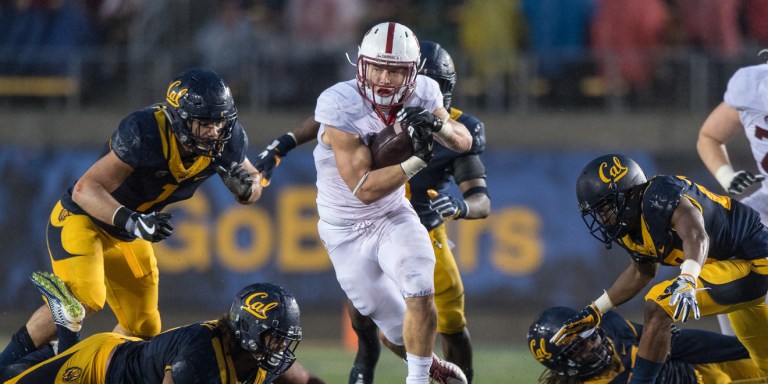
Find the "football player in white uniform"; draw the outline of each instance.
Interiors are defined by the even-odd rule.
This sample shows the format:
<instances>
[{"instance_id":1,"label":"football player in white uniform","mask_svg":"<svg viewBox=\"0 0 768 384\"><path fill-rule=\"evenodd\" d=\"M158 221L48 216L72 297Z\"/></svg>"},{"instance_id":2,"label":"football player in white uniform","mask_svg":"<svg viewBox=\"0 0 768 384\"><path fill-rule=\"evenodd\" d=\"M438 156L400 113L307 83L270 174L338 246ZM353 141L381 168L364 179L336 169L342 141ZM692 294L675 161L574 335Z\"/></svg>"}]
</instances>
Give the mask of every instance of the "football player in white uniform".
<instances>
[{"instance_id":1,"label":"football player in white uniform","mask_svg":"<svg viewBox=\"0 0 768 384\"><path fill-rule=\"evenodd\" d=\"M466 378L458 367L437 358L432 351L436 335L436 312L433 299L435 258L429 236L406 197L404 186L408 179L424 168L430 159L432 138L454 150L464 152L471 148L472 138L465 126L451 119L443 104L442 94L435 80L417 74L420 63L420 50L417 38L408 27L394 22L385 22L375 26L366 33L359 48L356 79L335 84L319 95L314 119L321 124L314 156L317 173L319 234L328 252L341 287L358 310L373 319L385 338L384 343L408 361L407 384L427 383L430 377L441 383L466 383ZM370 151L367 145L373 135L397 121L409 131L415 154L400 164L373 170Z\"/></svg>"},{"instance_id":2,"label":"football player in white uniform","mask_svg":"<svg viewBox=\"0 0 768 384\"><path fill-rule=\"evenodd\" d=\"M722 102L712 111L700 129L697 145L698 152L703 162L725 191L732 195L738 195L754 184L762 183L759 189L740 200L759 212L762 223L768 225L768 185L764 182L768 165L768 63L740 68L730 79ZM760 174L754 174L748 170L735 171L730 162L726 144L740 132L744 132L748 140ZM733 330L725 315L717 315L723 334L734 335Z\"/></svg>"}]
</instances>

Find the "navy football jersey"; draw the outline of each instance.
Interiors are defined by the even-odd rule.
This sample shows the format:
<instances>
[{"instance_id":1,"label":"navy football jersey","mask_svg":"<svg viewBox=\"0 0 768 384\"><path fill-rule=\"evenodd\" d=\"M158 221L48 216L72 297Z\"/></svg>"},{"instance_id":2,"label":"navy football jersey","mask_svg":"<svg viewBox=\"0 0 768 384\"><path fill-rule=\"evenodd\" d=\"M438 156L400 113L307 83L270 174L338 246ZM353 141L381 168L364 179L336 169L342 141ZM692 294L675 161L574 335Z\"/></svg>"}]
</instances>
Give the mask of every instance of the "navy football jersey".
<instances>
[{"instance_id":1,"label":"navy football jersey","mask_svg":"<svg viewBox=\"0 0 768 384\"><path fill-rule=\"evenodd\" d=\"M427 193L427 189L433 189L442 194L448 194L450 185L454 180L454 170L459 163L471 157L480 155L485 150L485 138L484 125L478 119L455 108L451 108L451 118L465 125L473 137L472 147L467 153L458 153L434 141L433 156L426 168L417 173L409 182L410 200L422 223L429 231L443 223L440 215L429 209L429 197ZM467 180L455 180L456 184L471 179L487 177L484 169L476 169L474 174L468 174L463 177Z\"/></svg>"},{"instance_id":2,"label":"navy football jersey","mask_svg":"<svg viewBox=\"0 0 768 384\"><path fill-rule=\"evenodd\" d=\"M749 354L745 347L734 337L708 331L692 329L674 329L673 333L671 349L669 357L674 363L664 369L679 370L686 364L702 364L732 361L749 358ZM627 383L631 372L639 341L643 331L643 326L625 319L616 312L612 311L604 314L599 326L610 340L614 352L614 356L611 363L611 369L603 374L585 381L585 383Z\"/></svg>"},{"instance_id":3,"label":"navy football jersey","mask_svg":"<svg viewBox=\"0 0 768 384\"><path fill-rule=\"evenodd\" d=\"M752 260L768 256L768 232L761 223L759 215L755 210L738 201L712 193L704 187L691 181L683 176L660 175L651 179L645 189L642 200L640 233L631 233L616 241L637 260L657 262L666 265L680 265L684 260L682 241L671 224L672 215L682 198L686 198L702 212L710 246L707 258L716 260L739 259Z\"/></svg>"},{"instance_id":4,"label":"navy football jersey","mask_svg":"<svg viewBox=\"0 0 768 384\"><path fill-rule=\"evenodd\" d=\"M629 374L631 372L633 352L636 350L640 335L638 331L638 324L630 322L617 313L612 311L604 314L599 327L604 331L606 337L610 338L610 344L614 351L614 355L611 363L613 368L605 373L609 376L617 375L612 377L610 383L624 383L628 382ZM596 377L584 382L589 383L593 381L598 382L605 382Z\"/></svg>"},{"instance_id":5,"label":"navy football jersey","mask_svg":"<svg viewBox=\"0 0 768 384\"><path fill-rule=\"evenodd\" d=\"M167 369L171 369L174 382L183 383L236 384L238 380L230 352L230 345L224 341L217 326L218 321L210 321L185 326L169 330L154 337L149 341L129 341L116 347L106 375L106 383L144 384L161 383ZM254 365L254 370L250 375L256 384L270 384L274 378L266 378L265 372ZM244 381L249 378L244 377L239 380Z\"/></svg>"},{"instance_id":6,"label":"navy football jersey","mask_svg":"<svg viewBox=\"0 0 768 384\"><path fill-rule=\"evenodd\" d=\"M112 192L112 196L125 207L138 212L160 211L169 204L190 198L201 184L215 173L215 166L219 164L228 165L233 162L241 163L244 159L248 141L246 133L239 122L235 123L230 140L226 144L219 159L214 162L210 157L200 156L191 164L185 166L179 152L178 143L161 105L156 104L132 113L123 120L108 142L102 156L114 151L118 158L133 168L133 171L119 187ZM124 230L92 218L92 220L111 235L121 240L129 241L135 238ZM62 206L74 214L88 214L72 200L72 186L62 198Z\"/></svg>"}]
</instances>

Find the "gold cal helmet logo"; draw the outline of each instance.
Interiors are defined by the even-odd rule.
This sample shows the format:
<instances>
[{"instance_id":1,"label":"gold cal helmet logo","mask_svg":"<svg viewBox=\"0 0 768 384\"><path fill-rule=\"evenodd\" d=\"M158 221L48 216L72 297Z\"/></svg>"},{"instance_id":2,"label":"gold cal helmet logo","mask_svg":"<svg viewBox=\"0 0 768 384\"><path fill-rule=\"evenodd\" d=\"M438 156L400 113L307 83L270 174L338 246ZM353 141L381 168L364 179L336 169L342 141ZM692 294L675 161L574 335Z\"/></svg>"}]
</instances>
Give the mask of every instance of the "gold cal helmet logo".
<instances>
[{"instance_id":1,"label":"gold cal helmet logo","mask_svg":"<svg viewBox=\"0 0 768 384\"><path fill-rule=\"evenodd\" d=\"M179 99L188 92L188 88L178 89L174 89L181 84L181 80L176 80L169 85L167 92L166 99L170 105L176 108L180 107L179 106Z\"/></svg>"},{"instance_id":2,"label":"gold cal helmet logo","mask_svg":"<svg viewBox=\"0 0 768 384\"><path fill-rule=\"evenodd\" d=\"M263 320L267 318L267 312L272 309L278 306L278 302L274 302L266 303L261 300L267 298L268 294L264 292L257 292L250 295L245 301L243 307L246 311L250 313L256 317Z\"/></svg>"},{"instance_id":3,"label":"gold cal helmet logo","mask_svg":"<svg viewBox=\"0 0 768 384\"><path fill-rule=\"evenodd\" d=\"M541 362L552 359L552 354L546 350L546 343L544 338L540 338L538 342L539 346L536 348L536 340L531 340L529 346L531 352L536 359Z\"/></svg>"},{"instance_id":4,"label":"gold cal helmet logo","mask_svg":"<svg viewBox=\"0 0 768 384\"><path fill-rule=\"evenodd\" d=\"M81 379L82 375L82 369L79 367L70 367L65 370L62 375L62 380L65 382L73 382L78 381Z\"/></svg>"},{"instance_id":5,"label":"gold cal helmet logo","mask_svg":"<svg viewBox=\"0 0 768 384\"><path fill-rule=\"evenodd\" d=\"M608 177L605 173L605 169L609 166L606 162L601 163L598 170L599 176L602 181L607 184L613 182L617 182L626 175L628 171L628 167L623 166L620 162L618 158L614 156L612 159L614 164L608 170Z\"/></svg>"}]
</instances>

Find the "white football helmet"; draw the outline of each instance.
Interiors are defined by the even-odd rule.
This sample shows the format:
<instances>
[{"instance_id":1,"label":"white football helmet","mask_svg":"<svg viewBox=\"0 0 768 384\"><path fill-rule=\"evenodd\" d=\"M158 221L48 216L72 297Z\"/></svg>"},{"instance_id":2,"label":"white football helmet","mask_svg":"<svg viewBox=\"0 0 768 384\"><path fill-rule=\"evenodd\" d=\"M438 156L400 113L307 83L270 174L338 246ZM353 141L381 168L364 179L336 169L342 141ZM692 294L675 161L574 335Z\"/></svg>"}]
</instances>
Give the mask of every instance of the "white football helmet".
<instances>
[{"instance_id":1,"label":"white football helmet","mask_svg":"<svg viewBox=\"0 0 768 384\"><path fill-rule=\"evenodd\" d=\"M377 114L384 120L388 120L383 117L383 109L388 109L394 106L402 105L412 94L415 88L420 58L420 49L418 40L414 33L407 27L401 24L393 22L384 22L373 27L365 34L359 47L357 65L357 85L359 93L367 100L374 104ZM369 64L406 67L408 71L403 84L387 86L377 85L366 78L367 68ZM391 88L393 92L388 96L377 95L373 90L375 84L380 88Z\"/></svg>"}]
</instances>

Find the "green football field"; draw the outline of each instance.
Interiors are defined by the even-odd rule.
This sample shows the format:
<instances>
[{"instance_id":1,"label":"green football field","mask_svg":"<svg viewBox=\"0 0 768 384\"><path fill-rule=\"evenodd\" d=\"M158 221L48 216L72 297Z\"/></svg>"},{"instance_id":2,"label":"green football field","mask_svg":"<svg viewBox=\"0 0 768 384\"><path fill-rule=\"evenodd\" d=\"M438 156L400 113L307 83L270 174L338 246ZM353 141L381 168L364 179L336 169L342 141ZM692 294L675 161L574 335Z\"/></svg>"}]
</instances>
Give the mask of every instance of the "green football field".
<instances>
[{"instance_id":1,"label":"green football field","mask_svg":"<svg viewBox=\"0 0 768 384\"><path fill-rule=\"evenodd\" d=\"M485 344L476 344L474 348L475 384L498 384L535 383L543 369L534 359L525 346L521 345L513 347ZM337 343L314 342L310 341L302 342L297 350L298 360L303 365L331 384L346 384L354 355ZM393 383L404 383L406 374L406 365L388 350L384 349L375 375L376 383L388 384Z\"/></svg>"},{"instance_id":2,"label":"green football field","mask_svg":"<svg viewBox=\"0 0 768 384\"><path fill-rule=\"evenodd\" d=\"M535 383L543 368L531 356L526 347L522 345L511 347L476 343L474 347L475 384L500 384ZM306 340L299 345L297 352L299 362L330 384L346 384L354 355L339 343L320 341ZM393 354L384 348L376 372L376 383L387 384L404 383L406 374L406 365ZM4 347L8 340L8 335L1 335L0 342Z\"/></svg>"}]
</instances>

